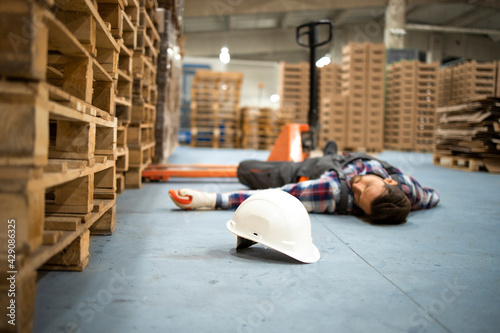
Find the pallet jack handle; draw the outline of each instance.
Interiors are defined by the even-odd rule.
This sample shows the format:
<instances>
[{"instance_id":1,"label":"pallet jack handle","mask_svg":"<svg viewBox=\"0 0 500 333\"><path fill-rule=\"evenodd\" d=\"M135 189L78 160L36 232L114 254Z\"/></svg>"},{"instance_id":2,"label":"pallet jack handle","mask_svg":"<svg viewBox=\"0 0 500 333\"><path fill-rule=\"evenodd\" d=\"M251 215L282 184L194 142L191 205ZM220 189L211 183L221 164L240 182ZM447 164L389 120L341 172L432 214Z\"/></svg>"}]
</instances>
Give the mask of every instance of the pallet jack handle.
<instances>
[{"instance_id":1,"label":"pallet jack handle","mask_svg":"<svg viewBox=\"0 0 500 333\"><path fill-rule=\"evenodd\" d=\"M333 34L333 23L329 20L317 20L298 26L296 30L296 39L298 44L304 47L308 47L310 52L309 56L310 72L309 107L308 120L309 128L308 139L304 138L303 141L304 149L311 151L316 149L318 143L319 123L318 119L319 117L317 106L317 83L316 60L316 48L326 44L332 40ZM328 26L328 37L323 41L318 41L318 28L321 26ZM302 42L302 37L307 35L308 39L307 43Z\"/></svg>"}]
</instances>

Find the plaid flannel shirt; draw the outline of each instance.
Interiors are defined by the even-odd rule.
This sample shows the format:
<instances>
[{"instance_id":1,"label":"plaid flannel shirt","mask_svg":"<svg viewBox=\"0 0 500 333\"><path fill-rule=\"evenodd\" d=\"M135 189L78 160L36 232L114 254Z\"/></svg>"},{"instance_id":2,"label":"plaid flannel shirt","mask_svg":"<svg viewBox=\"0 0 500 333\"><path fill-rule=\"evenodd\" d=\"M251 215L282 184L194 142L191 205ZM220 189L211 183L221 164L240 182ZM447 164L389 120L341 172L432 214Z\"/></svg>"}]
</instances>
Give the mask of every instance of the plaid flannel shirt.
<instances>
[{"instance_id":1,"label":"plaid flannel shirt","mask_svg":"<svg viewBox=\"0 0 500 333\"><path fill-rule=\"evenodd\" d=\"M304 205L308 212L321 213L334 213L338 204L340 203L340 184L336 171L327 171L320 178L291 184L287 184L279 188L298 198ZM402 173L399 169L394 168L399 177L398 181L401 185L402 189L410 201L412 210L428 209L437 205L439 201L439 195L434 189L423 187L412 176ZM379 162L375 160L364 161L360 159L347 164L343 169L348 181L353 177L357 175L375 174L388 179L389 175ZM256 190L244 190L229 193L228 209L236 209L243 201L256 192ZM363 212L354 203L354 195L349 187L348 210L348 214L355 214Z\"/></svg>"}]
</instances>

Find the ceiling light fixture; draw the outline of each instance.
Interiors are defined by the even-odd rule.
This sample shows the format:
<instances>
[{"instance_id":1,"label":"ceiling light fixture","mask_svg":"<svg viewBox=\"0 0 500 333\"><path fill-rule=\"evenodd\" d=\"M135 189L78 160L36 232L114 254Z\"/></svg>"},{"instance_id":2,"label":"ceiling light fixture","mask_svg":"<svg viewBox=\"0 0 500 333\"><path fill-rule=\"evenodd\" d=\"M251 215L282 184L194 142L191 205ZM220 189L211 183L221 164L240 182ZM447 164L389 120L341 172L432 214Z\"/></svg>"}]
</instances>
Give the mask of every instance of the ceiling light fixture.
<instances>
[{"instance_id":1,"label":"ceiling light fixture","mask_svg":"<svg viewBox=\"0 0 500 333\"><path fill-rule=\"evenodd\" d=\"M221 48L221 51L219 55L219 58L222 63L227 64L230 62L230 56L228 48L224 46L224 47Z\"/></svg>"},{"instance_id":2,"label":"ceiling light fixture","mask_svg":"<svg viewBox=\"0 0 500 333\"><path fill-rule=\"evenodd\" d=\"M316 63L316 67L323 67L331 63L331 58L329 54L328 54L320 58Z\"/></svg>"}]
</instances>

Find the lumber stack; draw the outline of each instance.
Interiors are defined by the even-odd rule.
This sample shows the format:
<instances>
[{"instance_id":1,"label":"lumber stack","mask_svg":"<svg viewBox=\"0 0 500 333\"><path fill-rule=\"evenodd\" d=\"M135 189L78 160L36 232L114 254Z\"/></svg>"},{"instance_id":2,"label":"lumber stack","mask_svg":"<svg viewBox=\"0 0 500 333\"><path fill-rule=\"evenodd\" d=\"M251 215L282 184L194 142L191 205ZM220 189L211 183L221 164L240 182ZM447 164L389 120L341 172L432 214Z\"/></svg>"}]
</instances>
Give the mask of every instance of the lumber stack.
<instances>
[{"instance_id":1,"label":"lumber stack","mask_svg":"<svg viewBox=\"0 0 500 333\"><path fill-rule=\"evenodd\" d=\"M384 145L385 149L412 151L432 151L434 147L434 135L436 128L436 110L438 103L438 63L427 64L416 61L404 61L389 65L387 71L387 95L386 104Z\"/></svg>"},{"instance_id":2,"label":"lumber stack","mask_svg":"<svg viewBox=\"0 0 500 333\"><path fill-rule=\"evenodd\" d=\"M438 72L438 106L444 106L451 105L452 97L452 77L453 79L452 72L453 72L452 67L441 67Z\"/></svg>"},{"instance_id":3,"label":"lumber stack","mask_svg":"<svg viewBox=\"0 0 500 333\"><path fill-rule=\"evenodd\" d=\"M182 37L182 27L177 14L180 10L178 2L173 1L166 4L159 4L167 6L166 8L158 8L157 13L160 23L159 28L159 32L161 39L158 66L157 80L158 90L158 99L156 107L155 148L154 164L165 164L177 145L180 119L181 92L182 62L181 50L179 46L179 41Z\"/></svg>"},{"instance_id":4,"label":"lumber stack","mask_svg":"<svg viewBox=\"0 0 500 333\"><path fill-rule=\"evenodd\" d=\"M479 63L474 60L465 62L452 67L452 82L451 103L453 104L466 103L472 101L484 99L496 96L497 66L497 62Z\"/></svg>"},{"instance_id":5,"label":"lumber stack","mask_svg":"<svg viewBox=\"0 0 500 333\"><path fill-rule=\"evenodd\" d=\"M158 57L160 38L157 28L158 20L156 13L158 6L157 1L149 0L140 0L129 9L133 17L130 21L135 22L137 33L136 45L133 51L133 62L132 75L133 83L130 121L127 128L127 145L129 153L128 170L124 173L125 183L125 188L140 188L142 184L142 172L152 161L155 151L155 127L157 94L158 94L156 81Z\"/></svg>"},{"instance_id":6,"label":"lumber stack","mask_svg":"<svg viewBox=\"0 0 500 333\"><path fill-rule=\"evenodd\" d=\"M440 94L440 106L437 110L437 125L434 155L434 164L470 171L487 170L491 172L500 172L500 107L500 98L499 65L498 61L481 63L473 60L440 69L440 90L446 91Z\"/></svg>"},{"instance_id":7,"label":"lumber stack","mask_svg":"<svg viewBox=\"0 0 500 333\"><path fill-rule=\"evenodd\" d=\"M278 90L280 98L280 108L285 113L293 115L295 123L308 123L309 101L309 63L303 62L295 64L291 63L280 62L278 69Z\"/></svg>"},{"instance_id":8,"label":"lumber stack","mask_svg":"<svg viewBox=\"0 0 500 333\"><path fill-rule=\"evenodd\" d=\"M339 147L346 147L347 111L347 98L341 95L341 65L332 63L318 69L318 80L319 92L318 105L320 128L318 144L320 149L324 148L327 142L334 139Z\"/></svg>"},{"instance_id":9,"label":"lumber stack","mask_svg":"<svg viewBox=\"0 0 500 333\"><path fill-rule=\"evenodd\" d=\"M217 72L206 70L197 70L194 77L191 92L191 145L199 147L226 148L238 148L241 140L241 119L239 103L243 77L243 73L227 72Z\"/></svg>"},{"instance_id":10,"label":"lumber stack","mask_svg":"<svg viewBox=\"0 0 500 333\"><path fill-rule=\"evenodd\" d=\"M242 142L241 147L244 149L255 149L268 150L272 148L284 125L293 121L291 114L287 114L278 109L253 107L245 107L241 109L242 119Z\"/></svg>"},{"instance_id":11,"label":"lumber stack","mask_svg":"<svg viewBox=\"0 0 500 333\"><path fill-rule=\"evenodd\" d=\"M129 161L129 151L127 143L127 139L128 127L131 121L133 89L133 55L137 45L137 31L139 19L139 5L138 0L130 0L125 2L107 3L102 3L99 7L100 12L106 15L107 19L111 25L111 29L118 45L120 48L118 58L118 68L115 89L115 110L118 121L117 134L117 159L116 163L117 179L117 193L121 193L125 187L125 182L124 173L128 171Z\"/></svg>"},{"instance_id":12,"label":"lumber stack","mask_svg":"<svg viewBox=\"0 0 500 333\"><path fill-rule=\"evenodd\" d=\"M384 44L363 43L359 44L351 42L343 47L342 54L341 95L346 96L348 114L346 122L346 145L342 149L356 151L379 151L383 150L384 118L385 76L385 48Z\"/></svg>"},{"instance_id":13,"label":"lumber stack","mask_svg":"<svg viewBox=\"0 0 500 333\"><path fill-rule=\"evenodd\" d=\"M9 285L5 275L13 270L16 280L16 326L8 325L6 320L0 321L0 332L27 332L31 330L36 283L37 269L82 271L89 262L89 234L112 234L115 228L116 192L117 125L115 96L117 83L120 78L119 65L120 43L114 38L124 31L110 19L123 11L122 3L117 1L117 6L88 0L56 1L5 0L0 3L0 30L3 35L0 44L0 122L2 129L0 136L0 193L1 201L0 304L4 320L9 300L6 296ZM9 239L15 239L15 246L8 250Z\"/></svg>"}]
</instances>

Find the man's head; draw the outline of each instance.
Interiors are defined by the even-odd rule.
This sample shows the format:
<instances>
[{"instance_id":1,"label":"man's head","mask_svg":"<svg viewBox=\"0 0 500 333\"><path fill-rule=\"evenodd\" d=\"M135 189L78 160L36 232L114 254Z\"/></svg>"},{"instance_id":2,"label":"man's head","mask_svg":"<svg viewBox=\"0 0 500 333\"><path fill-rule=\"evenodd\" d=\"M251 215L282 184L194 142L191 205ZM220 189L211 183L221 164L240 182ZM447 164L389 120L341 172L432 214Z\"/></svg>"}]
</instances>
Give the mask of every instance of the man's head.
<instances>
[{"instance_id":1,"label":"man's head","mask_svg":"<svg viewBox=\"0 0 500 333\"><path fill-rule=\"evenodd\" d=\"M373 223L398 224L405 222L408 215L411 209L411 205L409 200L401 189L396 185L398 184L396 180L389 178L384 179L376 175L370 174L371 175L355 176L350 181L356 204L364 211L367 216Z\"/></svg>"}]
</instances>

